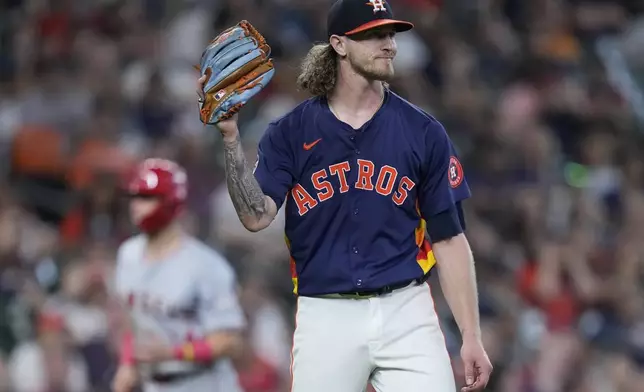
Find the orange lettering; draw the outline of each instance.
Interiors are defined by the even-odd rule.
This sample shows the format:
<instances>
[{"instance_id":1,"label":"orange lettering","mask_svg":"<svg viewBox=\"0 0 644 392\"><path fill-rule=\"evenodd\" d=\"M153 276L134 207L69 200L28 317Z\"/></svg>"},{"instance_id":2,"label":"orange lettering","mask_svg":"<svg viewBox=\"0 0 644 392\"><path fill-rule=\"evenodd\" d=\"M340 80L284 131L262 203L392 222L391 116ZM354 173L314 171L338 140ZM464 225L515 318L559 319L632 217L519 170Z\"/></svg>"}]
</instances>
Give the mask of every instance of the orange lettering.
<instances>
[{"instance_id":1,"label":"orange lettering","mask_svg":"<svg viewBox=\"0 0 644 392\"><path fill-rule=\"evenodd\" d=\"M293 188L291 192L294 200L298 208L299 215L302 216L307 213L310 209L314 208L318 203L300 184L296 184Z\"/></svg>"},{"instance_id":2,"label":"orange lettering","mask_svg":"<svg viewBox=\"0 0 644 392\"><path fill-rule=\"evenodd\" d=\"M317 193L317 196L320 202L330 199L334 194L334 190L329 181L324 180L327 176L326 169L321 169L313 174L311 178L314 186L316 190L321 191L325 191Z\"/></svg>"},{"instance_id":3,"label":"orange lettering","mask_svg":"<svg viewBox=\"0 0 644 392\"><path fill-rule=\"evenodd\" d=\"M359 167L358 178L355 184L355 188L358 189L373 191L374 187L372 180L372 178L375 172L375 166L373 162L366 160L358 159L357 162Z\"/></svg>"},{"instance_id":4,"label":"orange lettering","mask_svg":"<svg viewBox=\"0 0 644 392\"><path fill-rule=\"evenodd\" d=\"M394 194L392 198L393 202L398 206L402 205L408 196L408 192L414 188L415 184L413 181L406 176L401 179L398 189Z\"/></svg>"},{"instance_id":5,"label":"orange lettering","mask_svg":"<svg viewBox=\"0 0 644 392\"><path fill-rule=\"evenodd\" d=\"M346 174L350 169L349 162L346 161L329 166L329 171L331 175L337 175L340 185L339 189L341 193L346 193L349 189L348 183L346 178Z\"/></svg>"},{"instance_id":6,"label":"orange lettering","mask_svg":"<svg viewBox=\"0 0 644 392\"><path fill-rule=\"evenodd\" d=\"M381 169L378 176L375 188L376 192L384 196L388 196L392 192L397 174L397 170L389 165L384 165Z\"/></svg>"}]
</instances>

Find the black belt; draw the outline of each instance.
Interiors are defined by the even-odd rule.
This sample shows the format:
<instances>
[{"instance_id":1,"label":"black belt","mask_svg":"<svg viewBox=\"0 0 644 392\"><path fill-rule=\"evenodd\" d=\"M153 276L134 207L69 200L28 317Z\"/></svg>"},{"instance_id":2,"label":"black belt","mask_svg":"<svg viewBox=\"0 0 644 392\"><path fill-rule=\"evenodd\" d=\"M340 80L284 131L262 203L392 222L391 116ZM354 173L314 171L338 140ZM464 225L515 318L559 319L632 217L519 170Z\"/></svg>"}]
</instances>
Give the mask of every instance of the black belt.
<instances>
[{"instance_id":1,"label":"black belt","mask_svg":"<svg viewBox=\"0 0 644 392\"><path fill-rule=\"evenodd\" d=\"M155 373L151 375L151 380L156 383L160 383L164 384L177 382L189 378L199 375L210 369L211 368L201 368L196 370L168 373Z\"/></svg>"},{"instance_id":2,"label":"black belt","mask_svg":"<svg viewBox=\"0 0 644 392\"><path fill-rule=\"evenodd\" d=\"M423 277L400 282L385 286L381 288L372 290L360 291L344 292L333 294L325 295L320 296L326 298L371 298L388 294L394 291L399 289L404 288L412 284L420 285L424 283L428 280L430 273L426 273Z\"/></svg>"}]
</instances>

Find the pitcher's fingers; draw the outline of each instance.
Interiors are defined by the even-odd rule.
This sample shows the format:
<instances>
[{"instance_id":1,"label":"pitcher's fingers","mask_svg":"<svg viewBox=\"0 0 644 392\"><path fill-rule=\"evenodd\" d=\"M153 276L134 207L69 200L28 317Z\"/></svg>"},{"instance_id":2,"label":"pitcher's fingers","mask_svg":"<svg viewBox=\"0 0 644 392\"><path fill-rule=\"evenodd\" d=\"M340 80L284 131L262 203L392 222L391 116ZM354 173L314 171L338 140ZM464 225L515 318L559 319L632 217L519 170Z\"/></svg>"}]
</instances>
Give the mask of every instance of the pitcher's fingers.
<instances>
[{"instance_id":1,"label":"pitcher's fingers","mask_svg":"<svg viewBox=\"0 0 644 392\"><path fill-rule=\"evenodd\" d=\"M473 383L465 386L461 388L461 392L477 392L482 390L485 384L482 383L480 378L477 377Z\"/></svg>"},{"instance_id":2,"label":"pitcher's fingers","mask_svg":"<svg viewBox=\"0 0 644 392\"><path fill-rule=\"evenodd\" d=\"M197 84L198 84L196 92L197 93L199 102L202 103L205 97L205 94L203 90L206 80L207 76L203 75L198 79Z\"/></svg>"},{"instance_id":3,"label":"pitcher's fingers","mask_svg":"<svg viewBox=\"0 0 644 392\"><path fill-rule=\"evenodd\" d=\"M462 392L479 392L484 390L488 383L491 375L492 369L486 367L481 369L477 369L477 373L475 377L475 381L471 384L466 386L461 389Z\"/></svg>"},{"instance_id":4,"label":"pitcher's fingers","mask_svg":"<svg viewBox=\"0 0 644 392\"><path fill-rule=\"evenodd\" d=\"M487 385L490 379L493 369L490 364L489 366L488 364L482 366L479 370L479 372L477 378L477 383L480 383L480 390L483 390Z\"/></svg>"}]
</instances>

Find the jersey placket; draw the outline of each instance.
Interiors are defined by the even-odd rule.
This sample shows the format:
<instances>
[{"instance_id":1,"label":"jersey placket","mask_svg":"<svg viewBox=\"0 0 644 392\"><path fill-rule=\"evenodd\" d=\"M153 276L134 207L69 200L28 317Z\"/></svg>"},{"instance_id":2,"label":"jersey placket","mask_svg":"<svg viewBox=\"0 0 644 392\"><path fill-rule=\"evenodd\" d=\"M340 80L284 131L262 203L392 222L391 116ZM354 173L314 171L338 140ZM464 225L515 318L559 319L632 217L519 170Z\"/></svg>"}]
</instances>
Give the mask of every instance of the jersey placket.
<instances>
[{"instance_id":1,"label":"jersey placket","mask_svg":"<svg viewBox=\"0 0 644 392\"><path fill-rule=\"evenodd\" d=\"M360 226L361 228L362 214L366 213L361 208L361 200L362 192L355 191L351 193L350 203L351 221L354 226L351 231L350 244L350 252L353 282L358 291L364 286L364 278L360 273L361 269L357 267L361 264L362 252L360 248L360 241L359 237L361 234ZM352 129L349 138L351 147L353 150L353 160L352 165L357 168L351 171L350 180L352 184L356 183L358 179L357 160L361 158L361 142L364 136L364 130L368 123L361 128L357 130Z\"/></svg>"}]
</instances>

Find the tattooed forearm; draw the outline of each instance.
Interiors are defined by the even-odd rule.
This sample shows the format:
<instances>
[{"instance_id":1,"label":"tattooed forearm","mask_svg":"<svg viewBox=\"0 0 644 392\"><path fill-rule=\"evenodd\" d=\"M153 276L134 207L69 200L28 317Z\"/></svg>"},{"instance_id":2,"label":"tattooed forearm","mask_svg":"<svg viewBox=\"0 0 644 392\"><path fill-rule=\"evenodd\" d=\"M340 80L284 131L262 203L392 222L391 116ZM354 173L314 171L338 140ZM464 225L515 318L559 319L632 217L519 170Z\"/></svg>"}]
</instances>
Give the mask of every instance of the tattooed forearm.
<instances>
[{"instance_id":1,"label":"tattooed forearm","mask_svg":"<svg viewBox=\"0 0 644 392\"><path fill-rule=\"evenodd\" d=\"M230 196L241 222L245 224L251 221L257 222L267 213L266 198L247 163L241 144L239 136L232 141L224 141L225 161L225 167L228 189Z\"/></svg>"}]
</instances>

